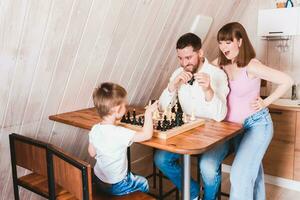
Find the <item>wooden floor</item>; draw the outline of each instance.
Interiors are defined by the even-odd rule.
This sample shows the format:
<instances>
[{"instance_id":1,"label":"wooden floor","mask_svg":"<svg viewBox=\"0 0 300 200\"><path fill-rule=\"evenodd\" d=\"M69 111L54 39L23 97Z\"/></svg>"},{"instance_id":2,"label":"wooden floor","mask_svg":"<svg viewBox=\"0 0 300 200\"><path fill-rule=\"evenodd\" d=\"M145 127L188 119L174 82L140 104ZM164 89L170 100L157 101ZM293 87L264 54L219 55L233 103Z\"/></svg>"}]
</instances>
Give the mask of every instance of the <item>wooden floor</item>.
<instances>
[{"instance_id":1,"label":"wooden floor","mask_svg":"<svg viewBox=\"0 0 300 200\"><path fill-rule=\"evenodd\" d=\"M300 198L300 192L291 190L273 185L269 184L266 184L266 190L267 200L299 200ZM222 182L222 192L230 193L229 192L230 188L229 175L228 173L223 173L222 176L223 181ZM168 185L166 186L167 188L166 189L173 187L168 181L164 181L164 185ZM175 200L175 193L173 196L173 194L164 200ZM221 200L227 200L230 198L223 196L222 196ZM158 192L152 189L151 188L151 192L157 193ZM150 179L149 183L151 184L152 182Z\"/></svg>"},{"instance_id":2,"label":"wooden floor","mask_svg":"<svg viewBox=\"0 0 300 200\"><path fill-rule=\"evenodd\" d=\"M267 200L299 200L300 198L300 192L295 191L280 187L268 184L266 184L266 188ZM149 160L148 159L147 164L139 164L134 167L133 172L139 174L141 174L145 176L151 174L152 171L152 167L149 167L149 163L153 162ZM222 176L222 191L228 193L230 189L229 173L223 173ZM24 192L23 195L24 198L21 197L21 199L30 199L39 200L44 199L44 198L37 195L33 195L32 198L27 198L25 197L27 192ZM173 187L173 186L168 180L164 180L164 189L168 190L169 189ZM168 198L165 198L165 200L175 200L175 194L171 194ZM153 190L155 189L151 188L152 184L152 179L149 180L150 187L151 192L155 193L159 190ZM196 168L193 164L193 169L192 171L193 177L196 177ZM222 200L228 200L228 198L222 196ZM2 198L0 193L0 199Z\"/></svg>"},{"instance_id":3,"label":"wooden floor","mask_svg":"<svg viewBox=\"0 0 300 200\"><path fill-rule=\"evenodd\" d=\"M300 198L300 192L284 188L269 184L266 184L266 192L267 200L299 200ZM222 192L224 192L229 193L230 187L229 174L227 173L223 173L222 176ZM167 180L166 181L165 179L164 184L166 191L174 186ZM146 168L148 169L144 169L141 171L139 169L139 173L141 172L141 173L146 175L151 173L151 168ZM167 198L164 199L168 200L175 200L175 194L174 194L172 195L171 195ZM195 178L196 176L196 170L194 166L193 169L192 173ZM223 196L222 196L221 200L227 200L230 198ZM149 180L150 188L152 185L152 180L151 179ZM151 192L157 193L158 192L152 189L151 190Z\"/></svg>"}]
</instances>

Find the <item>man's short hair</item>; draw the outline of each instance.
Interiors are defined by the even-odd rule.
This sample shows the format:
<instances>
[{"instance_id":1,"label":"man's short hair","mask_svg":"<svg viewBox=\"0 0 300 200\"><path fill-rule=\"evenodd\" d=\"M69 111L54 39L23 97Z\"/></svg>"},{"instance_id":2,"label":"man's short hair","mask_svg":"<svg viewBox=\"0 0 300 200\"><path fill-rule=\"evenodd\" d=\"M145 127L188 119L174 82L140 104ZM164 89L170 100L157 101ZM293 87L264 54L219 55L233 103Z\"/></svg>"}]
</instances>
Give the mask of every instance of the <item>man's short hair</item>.
<instances>
[{"instance_id":1,"label":"man's short hair","mask_svg":"<svg viewBox=\"0 0 300 200\"><path fill-rule=\"evenodd\" d=\"M201 41L201 39L195 34L191 33L187 33L183 35L178 39L176 46L176 49L182 49L189 46L192 46L194 51L196 51L200 50L202 46Z\"/></svg>"},{"instance_id":2,"label":"man's short hair","mask_svg":"<svg viewBox=\"0 0 300 200\"><path fill-rule=\"evenodd\" d=\"M98 87L94 90L93 95L93 101L99 115L102 118L110 114L112 108L119 105L124 102L127 95L127 93L125 89L121 86L117 84L108 82L104 82Z\"/></svg>"}]
</instances>

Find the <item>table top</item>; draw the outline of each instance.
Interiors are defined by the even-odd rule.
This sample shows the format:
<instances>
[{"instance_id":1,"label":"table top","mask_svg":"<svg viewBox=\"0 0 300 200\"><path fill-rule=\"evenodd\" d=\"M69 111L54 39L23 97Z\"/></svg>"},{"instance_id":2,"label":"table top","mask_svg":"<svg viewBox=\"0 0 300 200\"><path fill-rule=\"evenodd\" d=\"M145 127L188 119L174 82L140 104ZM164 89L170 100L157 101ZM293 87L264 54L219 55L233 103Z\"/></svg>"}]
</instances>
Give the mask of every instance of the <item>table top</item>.
<instances>
[{"instance_id":1,"label":"table top","mask_svg":"<svg viewBox=\"0 0 300 200\"><path fill-rule=\"evenodd\" d=\"M155 148L181 154L188 154L192 155L196 154L200 154L212 148L217 145L222 143L238 134L242 132L242 125L234 123L226 122L216 122L212 120L206 120L205 124L165 140L153 137L153 138L147 141L141 143L141 144ZM100 119L95 108L90 108L49 116L49 119L54 121L89 130L91 129L93 125L99 123ZM141 111L143 109L138 109L137 113ZM129 108L130 110L133 108Z\"/></svg>"}]
</instances>

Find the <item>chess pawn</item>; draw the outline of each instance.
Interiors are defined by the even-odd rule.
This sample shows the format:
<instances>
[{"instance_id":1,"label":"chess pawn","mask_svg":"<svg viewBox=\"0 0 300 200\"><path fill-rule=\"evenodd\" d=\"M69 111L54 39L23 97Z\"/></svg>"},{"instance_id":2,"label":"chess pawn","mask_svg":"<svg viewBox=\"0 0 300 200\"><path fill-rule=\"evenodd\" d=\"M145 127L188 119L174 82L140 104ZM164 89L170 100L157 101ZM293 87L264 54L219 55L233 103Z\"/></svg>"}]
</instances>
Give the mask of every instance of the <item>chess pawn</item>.
<instances>
[{"instance_id":1,"label":"chess pawn","mask_svg":"<svg viewBox=\"0 0 300 200\"><path fill-rule=\"evenodd\" d=\"M171 120L172 116L172 114L171 109L168 109L167 116L167 120Z\"/></svg>"},{"instance_id":2,"label":"chess pawn","mask_svg":"<svg viewBox=\"0 0 300 200\"><path fill-rule=\"evenodd\" d=\"M153 114L152 117L153 120L158 120L159 118L159 111L156 109Z\"/></svg>"},{"instance_id":3,"label":"chess pawn","mask_svg":"<svg viewBox=\"0 0 300 200\"><path fill-rule=\"evenodd\" d=\"M183 115L183 122L186 123L188 122L187 117L187 116L184 112Z\"/></svg>"},{"instance_id":4,"label":"chess pawn","mask_svg":"<svg viewBox=\"0 0 300 200\"><path fill-rule=\"evenodd\" d=\"M126 115L127 119L126 117L126 123L131 123L130 114L129 110L127 113L127 117Z\"/></svg>"},{"instance_id":5,"label":"chess pawn","mask_svg":"<svg viewBox=\"0 0 300 200\"><path fill-rule=\"evenodd\" d=\"M156 128L157 130L161 130L162 129L161 125L161 121L158 121L157 127Z\"/></svg>"},{"instance_id":6,"label":"chess pawn","mask_svg":"<svg viewBox=\"0 0 300 200\"><path fill-rule=\"evenodd\" d=\"M138 119L138 125L142 126L143 124L142 118L141 115Z\"/></svg>"},{"instance_id":7,"label":"chess pawn","mask_svg":"<svg viewBox=\"0 0 300 200\"><path fill-rule=\"evenodd\" d=\"M175 113L177 113L178 109L178 105L176 100L175 109Z\"/></svg>"},{"instance_id":8,"label":"chess pawn","mask_svg":"<svg viewBox=\"0 0 300 200\"><path fill-rule=\"evenodd\" d=\"M121 122L125 123L126 121L126 116L124 114L121 119Z\"/></svg>"},{"instance_id":9,"label":"chess pawn","mask_svg":"<svg viewBox=\"0 0 300 200\"><path fill-rule=\"evenodd\" d=\"M159 119L160 118L160 114L158 108L155 113L156 115L156 119Z\"/></svg>"},{"instance_id":10,"label":"chess pawn","mask_svg":"<svg viewBox=\"0 0 300 200\"><path fill-rule=\"evenodd\" d=\"M190 121L192 121L196 120L194 113L194 111L193 111L190 117Z\"/></svg>"}]
</instances>

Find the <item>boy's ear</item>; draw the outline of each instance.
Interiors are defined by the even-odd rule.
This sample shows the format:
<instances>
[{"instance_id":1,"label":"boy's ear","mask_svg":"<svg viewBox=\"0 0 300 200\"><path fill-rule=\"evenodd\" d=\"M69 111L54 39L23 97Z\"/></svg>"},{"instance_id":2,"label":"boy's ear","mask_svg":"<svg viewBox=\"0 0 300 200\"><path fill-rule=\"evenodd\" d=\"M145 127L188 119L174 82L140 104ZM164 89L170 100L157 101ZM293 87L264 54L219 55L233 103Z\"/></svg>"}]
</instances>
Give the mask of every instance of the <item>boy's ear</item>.
<instances>
[{"instance_id":1,"label":"boy's ear","mask_svg":"<svg viewBox=\"0 0 300 200\"><path fill-rule=\"evenodd\" d=\"M119 105L112 107L111 110L112 113L118 113L120 111L121 107L121 105Z\"/></svg>"}]
</instances>

